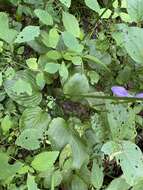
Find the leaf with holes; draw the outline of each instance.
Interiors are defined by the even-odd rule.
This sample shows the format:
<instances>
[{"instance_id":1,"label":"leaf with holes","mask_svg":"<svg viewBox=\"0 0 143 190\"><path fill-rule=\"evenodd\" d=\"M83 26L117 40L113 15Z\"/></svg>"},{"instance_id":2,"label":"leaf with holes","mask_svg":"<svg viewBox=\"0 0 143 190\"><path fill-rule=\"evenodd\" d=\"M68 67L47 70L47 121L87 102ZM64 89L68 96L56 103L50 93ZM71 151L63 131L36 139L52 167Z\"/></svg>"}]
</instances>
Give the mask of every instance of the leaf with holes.
<instances>
[{"instance_id":1,"label":"leaf with holes","mask_svg":"<svg viewBox=\"0 0 143 190\"><path fill-rule=\"evenodd\" d=\"M41 130L46 130L50 121L50 117L49 114L44 111L39 107L37 106L38 107L28 108L25 110L24 111L20 119L19 126L20 124L20 127L25 129L25 128L29 129L33 128Z\"/></svg>"},{"instance_id":2,"label":"leaf with holes","mask_svg":"<svg viewBox=\"0 0 143 190\"><path fill-rule=\"evenodd\" d=\"M137 146L133 143L129 141L122 141L119 143L112 141L110 141L103 145L102 150L104 153L105 154L110 156L110 159L112 159L115 157L118 164L120 164L121 168L123 172L123 176L126 180L126 182L132 186L135 185L143 179L143 155L141 151L138 146Z\"/></svg>"},{"instance_id":3,"label":"leaf with holes","mask_svg":"<svg viewBox=\"0 0 143 190\"><path fill-rule=\"evenodd\" d=\"M29 42L33 40L40 35L40 30L39 26L32 26L28 25L30 26L26 26L18 35L15 41L15 43L20 43Z\"/></svg>"},{"instance_id":4,"label":"leaf with holes","mask_svg":"<svg viewBox=\"0 0 143 190\"><path fill-rule=\"evenodd\" d=\"M33 128L30 129L29 127L28 129L26 129L22 132L21 133L18 137L15 143L16 143L16 145L28 150L35 150L39 148L40 148L40 144L43 139L43 130L40 130L38 127L37 129Z\"/></svg>"}]
</instances>

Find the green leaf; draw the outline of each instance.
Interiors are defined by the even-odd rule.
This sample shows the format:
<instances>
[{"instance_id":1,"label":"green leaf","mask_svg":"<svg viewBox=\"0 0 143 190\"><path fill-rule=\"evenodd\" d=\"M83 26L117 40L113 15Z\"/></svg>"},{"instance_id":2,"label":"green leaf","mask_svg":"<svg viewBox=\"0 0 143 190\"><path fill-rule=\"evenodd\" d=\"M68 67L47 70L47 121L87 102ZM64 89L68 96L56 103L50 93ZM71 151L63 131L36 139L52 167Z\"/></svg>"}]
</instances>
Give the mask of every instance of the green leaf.
<instances>
[{"instance_id":1,"label":"green leaf","mask_svg":"<svg viewBox=\"0 0 143 190\"><path fill-rule=\"evenodd\" d=\"M19 123L20 127L25 129L26 128L30 129L33 128L41 130L46 130L48 126L50 121L50 117L49 114L44 111L39 107L37 106L38 107L29 108L25 109L21 116L20 121Z\"/></svg>"},{"instance_id":2,"label":"green leaf","mask_svg":"<svg viewBox=\"0 0 143 190\"><path fill-rule=\"evenodd\" d=\"M37 74L36 77L36 84L41 88L39 89L43 89L45 85L46 81L45 83L45 78L43 72L41 72Z\"/></svg>"},{"instance_id":3,"label":"green leaf","mask_svg":"<svg viewBox=\"0 0 143 190\"><path fill-rule=\"evenodd\" d=\"M62 58L61 53L55 50L51 50L47 53L46 54L47 58L51 59L52 60L58 60Z\"/></svg>"},{"instance_id":4,"label":"green leaf","mask_svg":"<svg viewBox=\"0 0 143 190\"><path fill-rule=\"evenodd\" d=\"M102 67L104 67L104 69L105 69L109 72L110 72L109 68L101 61L96 57L91 55L87 55L83 56L83 58L88 60L92 61L98 65Z\"/></svg>"},{"instance_id":5,"label":"green leaf","mask_svg":"<svg viewBox=\"0 0 143 190\"><path fill-rule=\"evenodd\" d=\"M26 70L22 71L18 71L15 75L11 80L6 80L4 83L4 87L6 92L11 99L15 101L19 104L23 106L29 107L33 107L37 105L41 102L42 96L37 85L36 86L35 78L34 74ZM31 85L30 92L32 87L32 95L28 95L27 93L22 93L18 94L13 91L15 84L19 79L26 82L27 85L27 83ZM27 91L26 88L25 91Z\"/></svg>"},{"instance_id":6,"label":"green leaf","mask_svg":"<svg viewBox=\"0 0 143 190\"><path fill-rule=\"evenodd\" d=\"M29 129L25 129L18 137L15 143L16 143L16 145L28 150L35 150L39 148L40 148L40 146L41 142L40 142L43 138L43 132L42 128L41 130L38 128L27 128Z\"/></svg>"},{"instance_id":7,"label":"green leaf","mask_svg":"<svg viewBox=\"0 0 143 190\"><path fill-rule=\"evenodd\" d=\"M68 32L63 32L62 35L63 40L65 45L71 50L75 52L81 53L83 49L83 45L79 44L78 40L70 33Z\"/></svg>"},{"instance_id":8,"label":"green leaf","mask_svg":"<svg viewBox=\"0 0 143 190\"><path fill-rule=\"evenodd\" d=\"M3 171L1 172L0 173L0 180L7 180L9 178L13 178L23 165L23 164L17 161L13 164L10 164L8 163L9 159L9 155L8 157L7 153L0 152L0 171Z\"/></svg>"},{"instance_id":9,"label":"green leaf","mask_svg":"<svg viewBox=\"0 0 143 190\"><path fill-rule=\"evenodd\" d=\"M63 16L62 19L64 26L66 30L67 31L72 34L72 35L76 37L80 37L80 31L79 24L76 18L76 17L71 14L67 12L63 12Z\"/></svg>"},{"instance_id":10,"label":"green leaf","mask_svg":"<svg viewBox=\"0 0 143 190\"><path fill-rule=\"evenodd\" d=\"M23 93L27 93L30 97L32 94L32 89L30 83L28 83L28 82L21 79L18 79L15 83L12 90L18 95L21 95Z\"/></svg>"},{"instance_id":11,"label":"green leaf","mask_svg":"<svg viewBox=\"0 0 143 190\"><path fill-rule=\"evenodd\" d=\"M71 6L71 0L58 0L68 8Z\"/></svg>"},{"instance_id":12,"label":"green leaf","mask_svg":"<svg viewBox=\"0 0 143 190\"><path fill-rule=\"evenodd\" d=\"M50 62L46 64L44 70L45 71L51 74L55 74L59 69L60 68L60 64Z\"/></svg>"},{"instance_id":13,"label":"green leaf","mask_svg":"<svg viewBox=\"0 0 143 190\"><path fill-rule=\"evenodd\" d=\"M26 60L26 63L31 70L37 71L38 69L37 58L30 58Z\"/></svg>"},{"instance_id":14,"label":"green leaf","mask_svg":"<svg viewBox=\"0 0 143 190\"><path fill-rule=\"evenodd\" d=\"M138 185L133 186L132 190L142 190L143 185L143 181L142 181L137 184Z\"/></svg>"},{"instance_id":15,"label":"green leaf","mask_svg":"<svg viewBox=\"0 0 143 190\"><path fill-rule=\"evenodd\" d=\"M106 108L108 112L107 113L107 118L109 125L112 137L112 139L117 140L134 140L137 134L136 132L135 123L136 114L134 109L131 108L123 105L121 104L119 105L113 104L112 105L110 101L107 103L106 104Z\"/></svg>"},{"instance_id":16,"label":"green leaf","mask_svg":"<svg viewBox=\"0 0 143 190\"><path fill-rule=\"evenodd\" d=\"M119 144L114 142L114 141L110 141L103 145L102 150L104 153L110 156L110 159L112 159L115 157L118 164L120 164L121 167L123 172L123 176L126 180L126 182L132 186L136 184L142 180L143 178L143 155L141 151L138 146L137 146L133 143L129 141L121 141L121 143Z\"/></svg>"},{"instance_id":17,"label":"green leaf","mask_svg":"<svg viewBox=\"0 0 143 190\"><path fill-rule=\"evenodd\" d=\"M1 39L8 43L12 43L16 37L16 36L18 32L16 30L12 29L9 28L9 24L8 15L6 13L2 12L0 12L0 27L1 25L0 30L0 39Z\"/></svg>"},{"instance_id":18,"label":"green leaf","mask_svg":"<svg viewBox=\"0 0 143 190\"><path fill-rule=\"evenodd\" d=\"M74 135L68 126L64 119L60 118L56 118L55 120L54 118L50 124L50 126L48 132L49 139L56 148L56 149L60 150L68 144L70 144L72 151L72 155L73 159L72 166L74 169L80 169L84 162L88 160L88 156L87 151L85 146L82 142L78 137Z\"/></svg>"},{"instance_id":19,"label":"green leaf","mask_svg":"<svg viewBox=\"0 0 143 190\"><path fill-rule=\"evenodd\" d=\"M69 73L67 68L64 62L61 63L63 64L61 64L59 69L59 73L61 77L63 82L65 82L67 80Z\"/></svg>"},{"instance_id":20,"label":"green leaf","mask_svg":"<svg viewBox=\"0 0 143 190\"><path fill-rule=\"evenodd\" d=\"M53 166L55 162L58 157L59 153L58 151L50 151L46 152L43 152L35 156L35 157L31 164L34 169L39 171L43 171L50 170Z\"/></svg>"},{"instance_id":21,"label":"green leaf","mask_svg":"<svg viewBox=\"0 0 143 190\"><path fill-rule=\"evenodd\" d=\"M129 190L130 186L130 185L126 183L125 179L121 176L122 177L117 178L113 180L112 181L109 186L108 186L106 190Z\"/></svg>"},{"instance_id":22,"label":"green leaf","mask_svg":"<svg viewBox=\"0 0 143 190\"><path fill-rule=\"evenodd\" d=\"M51 15L46 11L41 9L36 9L34 12L41 22L46 25L53 25L53 19Z\"/></svg>"},{"instance_id":23,"label":"green leaf","mask_svg":"<svg viewBox=\"0 0 143 190\"><path fill-rule=\"evenodd\" d=\"M93 164L91 174L91 180L92 184L95 188L100 189L102 187L104 176L102 165L102 162L100 166L98 162L95 158L93 161Z\"/></svg>"},{"instance_id":24,"label":"green leaf","mask_svg":"<svg viewBox=\"0 0 143 190\"><path fill-rule=\"evenodd\" d=\"M15 43L20 43L29 42L35 39L35 37L38 37L40 33L40 31L39 26L32 26L28 25L30 26L26 26L18 35L15 41Z\"/></svg>"},{"instance_id":25,"label":"green leaf","mask_svg":"<svg viewBox=\"0 0 143 190\"><path fill-rule=\"evenodd\" d=\"M28 173L27 180L27 184L28 190L39 190L35 181L35 177L29 174Z\"/></svg>"},{"instance_id":26,"label":"green leaf","mask_svg":"<svg viewBox=\"0 0 143 190\"><path fill-rule=\"evenodd\" d=\"M89 85L88 80L84 74L77 73L75 74L69 78L69 79L65 84L63 88L64 94L67 94L71 96L71 98L74 94L75 96L78 95L88 93L89 89Z\"/></svg>"},{"instance_id":27,"label":"green leaf","mask_svg":"<svg viewBox=\"0 0 143 190\"><path fill-rule=\"evenodd\" d=\"M2 119L1 123L1 127L4 134L6 134L9 130L10 129L13 127L13 123L10 116L8 115L7 115Z\"/></svg>"},{"instance_id":28,"label":"green leaf","mask_svg":"<svg viewBox=\"0 0 143 190\"><path fill-rule=\"evenodd\" d=\"M129 15L131 18L133 22L141 22L143 19L143 1L141 0L127 0L127 10L129 14Z\"/></svg>"},{"instance_id":29,"label":"green leaf","mask_svg":"<svg viewBox=\"0 0 143 190\"><path fill-rule=\"evenodd\" d=\"M49 32L49 34L48 34L45 32L42 33L42 42L48 47L54 48L55 49L59 41L60 36L59 35L56 28L52 28Z\"/></svg>"},{"instance_id":30,"label":"green leaf","mask_svg":"<svg viewBox=\"0 0 143 190\"><path fill-rule=\"evenodd\" d=\"M75 175L72 177L71 190L88 190L87 184L81 179L83 178L78 177L80 176Z\"/></svg>"},{"instance_id":31,"label":"green leaf","mask_svg":"<svg viewBox=\"0 0 143 190\"><path fill-rule=\"evenodd\" d=\"M143 46L143 30L142 28L134 27L129 27L127 33L125 33L125 42L124 44L128 54L130 55L132 59L138 63L143 63L143 50L142 52Z\"/></svg>"},{"instance_id":32,"label":"green leaf","mask_svg":"<svg viewBox=\"0 0 143 190\"><path fill-rule=\"evenodd\" d=\"M85 4L91 9L98 13L100 13L100 7L97 0L85 0Z\"/></svg>"}]
</instances>

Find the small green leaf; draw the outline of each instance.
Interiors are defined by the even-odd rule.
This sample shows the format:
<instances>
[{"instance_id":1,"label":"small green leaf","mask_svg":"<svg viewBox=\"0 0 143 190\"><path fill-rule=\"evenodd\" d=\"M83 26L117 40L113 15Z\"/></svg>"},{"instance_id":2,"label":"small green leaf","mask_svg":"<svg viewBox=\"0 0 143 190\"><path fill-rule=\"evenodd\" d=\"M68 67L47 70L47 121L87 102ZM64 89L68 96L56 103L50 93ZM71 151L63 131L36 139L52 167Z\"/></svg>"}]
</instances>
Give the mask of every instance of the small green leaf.
<instances>
[{"instance_id":1,"label":"small green leaf","mask_svg":"<svg viewBox=\"0 0 143 190\"><path fill-rule=\"evenodd\" d=\"M58 43L60 35L59 37L59 35L56 28L52 28L49 32L49 34L48 34L44 32L42 35L42 42L48 47L54 48L55 49Z\"/></svg>"},{"instance_id":2,"label":"small green leaf","mask_svg":"<svg viewBox=\"0 0 143 190\"><path fill-rule=\"evenodd\" d=\"M16 36L18 32L16 30L12 29L9 28L9 24L8 15L5 13L4 12L0 12L0 39L1 39L8 43L12 43L16 37Z\"/></svg>"},{"instance_id":3,"label":"small green leaf","mask_svg":"<svg viewBox=\"0 0 143 190\"><path fill-rule=\"evenodd\" d=\"M46 82L45 79L43 72L41 72L37 74L36 77L36 81L37 85L41 88L39 89L43 89L45 85Z\"/></svg>"},{"instance_id":4,"label":"small green leaf","mask_svg":"<svg viewBox=\"0 0 143 190\"><path fill-rule=\"evenodd\" d=\"M59 0L60 2L68 8L71 6L71 0Z\"/></svg>"},{"instance_id":5,"label":"small green leaf","mask_svg":"<svg viewBox=\"0 0 143 190\"><path fill-rule=\"evenodd\" d=\"M98 13L100 12L100 7L97 0L85 0L85 4L91 9Z\"/></svg>"},{"instance_id":6,"label":"small green leaf","mask_svg":"<svg viewBox=\"0 0 143 190\"><path fill-rule=\"evenodd\" d=\"M31 164L34 169L39 171L43 171L50 170L53 166L59 154L59 152L57 151L49 151L47 152L43 152L35 156L35 157Z\"/></svg>"},{"instance_id":7,"label":"small green leaf","mask_svg":"<svg viewBox=\"0 0 143 190\"><path fill-rule=\"evenodd\" d=\"M32 70L36 71L38 69L37 58L30 58L26 60L26 62L29 68Z\"/></svg>"},{"instance_id":8,"label":"small green leaf","mask_svg":"<svg viewBox=\"0 0 143 190\"><path fill-rule=\"evenodd\" d=\"M75 175L72 177L71 190L88 190L87 184L81 179L83 178L78 177L80 176Z\"/></svg>"},{"instance_id":9,"label":"small green leaf","mask_svg":"<svg viewBox=\"0 0 143 190\"><path fill-rule=\"evenodd\" d=\"M35 181L35 177L29 174L28 173L27 180L27 184L28 190L39 190Z\"/></svg>"},{"instance_id":10,"label":"small green leaf","mask_svg":"<svg viewBox=\"0 0 143 190\"><path fill-rule=\"evenodd\" d=\"M71 14L67 12L63 12L63 17L62 18L64 26L66 30L67 31L72 34L72 35L76 37L80 37L80 30L78 22L76 18L76 17Z\"/></svg>"},{"instance_id":11,"label":"small green leaf","mask_svg":"<svg viewBox=\"0 0 143 190\"><path fill-rule=\"evenodd\" d=\"M81 65L82 63L82 58L79 56L75 56L71 58L73 59L71 60L74 65Z\"/></svg>"},{"instance_id":12,"label":"small green leaf","mask_svg":"<svg viewBox=\"0 0 143 190\"><path fill-rule=\"evenodd\" d=\"M13 127L13 123L9 115L7 115L2 119L1 123L1 127L3 131L4 134L6 134L9 130L10 129Z\"/></svg>"},{"instance_id":13,"label":"small green leaf","mask_svg":"<svg viewBox=\"0 0 143 190\"><path fill-rule=\"evenodd\" d=\"M36 9L34 12L41 22L46 25L53 25L53 19L51 15L46 11L41 9Z\"/></svg>"},{"instance_id":14,"label":"small green leaf","mask_svg":"<svg viewBox=\"0 0 143 190\"><path fill-rule=\"evenodd\" d=\"M52 74L56 73L59 69L60 68L60 64L54 63L51 62L50 64L50 62L46 64L44 70L45 71L51 74Z\"/></svg>"},{"instance_id":15,"label":"small green leaf","mask_svg":"<svg viewBox=\"0 0 143 190\"><path fill-rule=\"evenodd\" d=\"M40 31L39 26L26 26L18 35L15 41L15 43L20 43L29 42L35 39L35 37L38 37L40 33Z\"/></svg>"},{"instance_id":16,"label":"small green leaf","mask_svg":"<svg viewBox=\"0 0 143 190\"><path fill-rule=\"evenodd\" d=\"M91 180L92 184L95 188L100 189L102 187L104 176L102 165L100 166L97 160L94 159L93 162L92 170L91 175Z\"/></svg>"},{"instance_id":17,"label":"small green leaf","mask_svg":"<svg viewBox=\"0 0 143 190\"><path fill-rule=\"evenodd\" d=\"M62 35L63 40L65 45L71 50L75 52L79 52L78 53L82 52L83 49L83 45L79 44L78 40L70 33L68 32L63 32Z\"/></svg>"},{"instance_id":18,"label":"small green leaf","mask_svg":"<svg viewBox=\"0 0 143 190\"><path fill-rule=\"evenodd\" d=\"M64 62L61 63L63 64L61 64L59 69L59 73L61 77L63 82L65 82L67 80L69 73L67 68Z\"/></svg>"}]
</instances>

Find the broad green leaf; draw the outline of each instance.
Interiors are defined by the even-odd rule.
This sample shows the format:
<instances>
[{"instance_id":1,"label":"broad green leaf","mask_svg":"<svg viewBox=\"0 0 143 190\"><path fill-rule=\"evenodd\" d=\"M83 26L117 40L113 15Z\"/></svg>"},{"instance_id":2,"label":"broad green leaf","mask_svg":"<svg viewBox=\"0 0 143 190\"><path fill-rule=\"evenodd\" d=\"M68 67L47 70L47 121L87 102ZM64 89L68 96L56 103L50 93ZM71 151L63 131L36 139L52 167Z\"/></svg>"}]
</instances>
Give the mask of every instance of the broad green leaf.
<instances>
[{"instance_id":1,"label":"broad green leaf","mask_svg":"<svg viewBox=\"0 0 143 190\"><path fill-rule=\"evenodd\" d=\"M43 152L35 156L35 157L31 164L34 169L39 171L43 171L50 170L53 166L55 162L58 157L59 153L58 151L50 151L46 152Z\"/></svg>"},{"instance_id":2,"label":"broad green leaf","mask_svg":"<svg viewBox=\"0 0 143 190\"><path fill-rule=\"evenodd\" d=\"M66 30L67 31L72 34L72 35L76 37L80 37L80 31L79 24L76 18L76 17L71 14L67 12L63 12L63 16L62 19L64 26Z\"/></svg>"},{"instance_id":3,"label":"broad green leaf","mask_svg":"<svg viewBox=\"0 0 143 190\"><path fill-rule=\"evenodd\" d=\"M26 60L26 63L31 70L37 71L38 69L37 58L30 58Z\"/></svg>"},{"instance_id":4,"label":"broad green leaf","mask_svg":"<svg viewBox=\"0 0 143 190\"><path fill-rule=\"evenodd\" d=\"M95 158L93 161L93 164L91 174L91 180L92 184L95 188L100 189L102 187L104 176L102 165L101 163L101 166Z\"/></svg>"},{"instance_id":5,"label":"broad green leaf","mask_svg":"<svg viewBox=\"0 0 143 190\"><path fill-rule=\"evenodd\" d=\"M72 95L76 95L74 96L78 95L88 93L89 89L89 85L88 80L84 74L77 73L75 74L69 78L69 79L65 84L63 88L64 94L67 94L71 96L72 98Z\"/></svg>"},{"instance_id":6,"label":"broad green leaf","mask_svg":"<svg viewBox=\"0 0 143 190\"><path fill-rule=\"evenodd\" d=\"M39 190L35 181L35 177L29 174L28 173L27 180L27 184L28 190Z\"/></svg>"},{"instance_id":7,"label":"broad green leaf","mask_svg":"<svg viewBox=\"0 0 143 190\"><path fill-rule=\"evenodd\" d=\"M50 62L46 64L44 70L45 71L51 74L52 74L56 73L59 69L60 68L60 64Z\"/></svg>"},{"instance_id":8,"label":"broad green leaf","mask_svg":"<svg viewBox=\"0 0 143 190\"><path fill-rule=\"evenodd\" d=\"M11 178L15 176L13 175L17 175L16 174L20 169L23 165L23 164L17 161L13 164L10 164L8 163L9 159L9 155L8 157L7 153L0 152L0 171L3 171L1 172L0 173L0 180L8 180L8 178Z\"/></svg>"},{"instance_id":9,"label":"broad green leaf","mask_svg":"<svg viewBox=\"0 0 143 190\"><path fill-rule=\"evenodd\" d=\"M98 13L100 12L100 7L97 0L84 0L86 5L91 9Z\"/></svg>"},{"instance_id":10,"label":"broad green leaf","mask_svg":"<svg viewBox=\"0 0 143 190\"><path fill-rule=\"evenodd\" d=\"M70 50L74 52L78 52L78 53L82 52L83 48L83 45L79 44L78 40L70 33L68 32L64 32L63 31L62 36L64 43L69 49Z\"/></svg>"},{"instance_id":11,"label":"broad green leaf","mask_svg":"<svg viewBox=\"0 0 143 190\"><path fill-rule=\"evenodd\" d=\"M124 44L128 54L130 55L132 59L138 63L143 63L143 50L142 52L143 46L143 30L142 28L134 27L129 27L127 33L125 35L125 40Z\"/></svg>"},{"instance_id":12,"label":"broad green leaf","mask_svg":"<svg viewBox=\"0 0 143 190\"><path fill-rule=\"evenodd\" d=\"M137 146L133 143L129 141L121 141L120 144L114 142L114 141L110 141L103 145L102 150L104 153L110 156L110 159L112 159L115 157L118 164L120 164L121 167L123 172L123 176L126 180L126 182L132 186L143 180L143 155L141 151L138 146Z\"/></svg>"},{"instance_id":13,"label":"broad green leaf","mask_svg":"<svg viewBox=\"0 0 143 190\"><path fill-rule=\"evenodd\" d=\"M4 134L8 132L10 128L11 129L13 127L13 123L11 117L8 115L7 115L2 119L1 123L1 127Z\"/></svg>"},{"instance_id":14,"label":"broad green leaf","mask_svg":"<svg viewBox=\"0 0 143 190\"><path fill-rule=\"evenodd\" d=\"M4 12L0 12L0 39L1 39L8 43L12 43L16 37L16 36L18 32L16 30L12 29L9 28L9 24L8 15L5 13Z\"/></svg>"},{"instance_id":15,"label":"broad green leaf","mask_svg":"<svg viewBox=\"0 0 143 190\"><path fill-rule=\"evenodd\" d=\"M82 179L82 177L81 179L78 175L74 175L72 178L71 186L71 190L88 190L88 186L87 185Z\"/></svg>"},{"instance_id":16,"label":"broad green leaf","mask_svg":"<svg viewBox=\"0 0 143 190\"><path fill-rule=\"evenodd\" d=\"M122 177L116 178L113 180L112 181L109 186L108 186L106 190L129 190L130 186L130 185L126 183L125 179L121 176Z\"/></svg>"},{"instance_id":17,"label":"broad green leaf","mask_svg":"<svg viewBox=\"0 0 143 190\"><path fill-rule=\"evenodd\" d=\"M26 26L18 35L15 41L15 43L20 43L29 42L35 39L35 37L38 37L40 33L40 29L39 26L32 26L28 25L30 26Z\"/></svg>"},{"instance_id":18,"label":"broad green leaf","mask_svg":"<svg viewBox=\"0 0 143 190\"><path fill-rule=\"evenodd\" d=\"M60 36L59 35L56 28L52 28L49 32L49 34L45 32L42 33L42 42L48 47L54 48L55 49L59 41Z\"/></svg>"},{"instance_id":19,"label":"broad green leaf","mask_svg":"<svg viewBox=\"0 0 143 190\"><path fill-rule=\"evenodd\" d=\"M15 101L19 104L23 106L29 107L33 107L37 105L41 102L42 96L37 85L36 84L35 80L35 76L30 72L26 70L22 71L18 71L15 75L11 80L6 80L4 83L4 87L6 92L11 99ZM28 95L27 93L20 93L19 95L13 91L13 86L14 88L15 84L19 79L26 82L26 83L30 84L31 88L30 89L32 88L32 95ZM25 90L26 92L26 89Z\"/></svg>"},{"instance_id":20,"label":"broad green leaf","mask_svg":"<svg viewBox=\"0 0 143 190\"><path fill-rule=\"evenodd\" d=\"M19 123L20 127L25 129L26 128L31 129L33 128L41 130L46 130L50 121L50 117L49 114L44 111L39 107L37 106L38 107L29 108L25 109L21 116L20 121Z\"/></svg>"},{"instance_id":21,"label":"broad green leaf","mask_svg":"<svg viewBox=\"0 0 143 190\"><path fill-rule=\"evenodd\" d=\"M141 0L127 0L127 10L129 14L129 15L131 18L133 22L141 22L143 19L143 1Z\"/></svg>"},{"instance_id":22,"label":"broad green leaf","mask_svg":"<svg viewBox=\"0 0 143 190\"><path fill-rule=\"evenodd\" d=\"M69 127L68 126L64 119L60 118L56 118L55 120L54 118L50 124L50 126L48 132L49 139L56 148L56 149L60 150L68 144L70 144L72 151L72 156L73 160L72 163L72 167L75 169L80 169L84 162L88 160L88 156L86 148L79 138L73 134Z\"/></svg>"},{"instance_id":23,"label":"broad green leaf","mask_svg":"<svg viewBox=\"0 0 143 190\"><path fill-rule=\"evenodd\" d=\"M27 95L31 96L32 94L32 88L30 84L29 82L28 84L28 82L21 79L18 79L15 83L12 90L14 90L12 91L18 95L18 96L22 94L27 93Z\"/></svg>"},{"instance_id":24,"label":"broad green leaf","mask_svg":"<svg viewBox=\"0 0 143 190\"><path fill-rule=\"evenodd\" d=\"M35 150L41 147L40 146L40 145L43 138L43 132L42 128L41 130L38 128L27 128L29 129L25 129L18 137L15 143L16 143L16 145L28 150Z\"/></svg>"},{"instance_id":25,"label":"broad green leaf","mask_svg":"<svg viewBox=\"0 0 143 190\"><path fill-rule=\"evenodd\" d=\"M71 6L71 0L59 0L60 2L68 8Z\"/></svg>"},{"instance_id":26,"label":"broad green leaf","mask_svg":"<svg viewBox=\"0 0 143 190\"><path fill-rule=\"evenodd\" d=\"M46 25L53 25L53 19L51 15L46 11L41 9L36 9L34 12L41 22Z\"/></svg>"},{"instance_id":27,"label":"broad green leaf","mask_svg":"<svg viewBox=\"0 0 143 190\"><path fill-rule=\"evenodd\" d=\"M121 104L120 105L114 104L113 104L109 101L110 102L106 103L106 108L108 112L107 113L107 118L109 125L112 137L112 139L117 140L131 140L135 139L136 135L135 120L136 115L135 110L129 107L125 106Z\"/></svg>"}]
</instances>

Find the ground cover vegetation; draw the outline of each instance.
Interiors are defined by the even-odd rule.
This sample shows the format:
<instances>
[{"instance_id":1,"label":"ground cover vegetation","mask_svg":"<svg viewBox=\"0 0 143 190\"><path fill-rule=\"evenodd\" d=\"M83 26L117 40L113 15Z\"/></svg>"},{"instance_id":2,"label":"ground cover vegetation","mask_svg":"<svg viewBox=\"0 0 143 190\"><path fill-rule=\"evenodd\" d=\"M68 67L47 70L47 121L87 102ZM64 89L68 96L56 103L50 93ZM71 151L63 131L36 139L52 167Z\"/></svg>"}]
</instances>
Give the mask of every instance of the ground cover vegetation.
<instances>
[{"instance_id":1,"label":"ground cover vegetation","mask_svg":"<svg viewBox=\"0 0 143 190\"><path fill-rule=\"evenodd\" d=\"M143 190L143 79L143 0L0 0L0 190Z\"/></svg>"}]
</instances>

